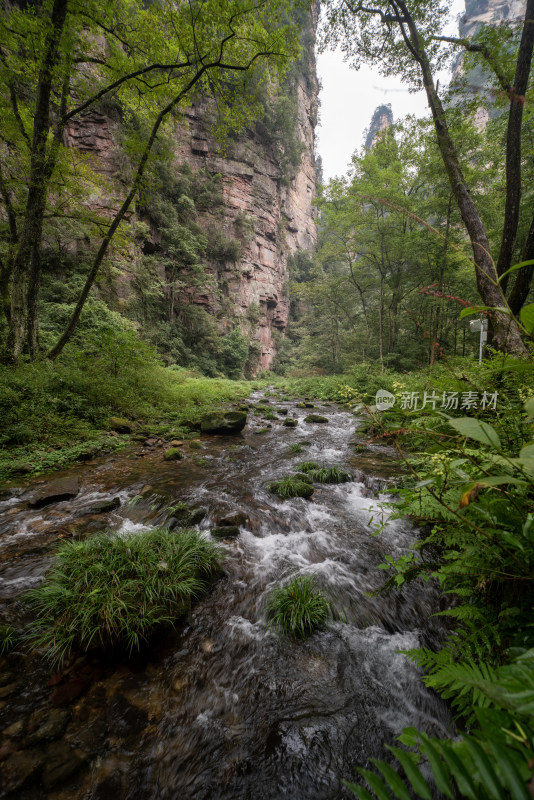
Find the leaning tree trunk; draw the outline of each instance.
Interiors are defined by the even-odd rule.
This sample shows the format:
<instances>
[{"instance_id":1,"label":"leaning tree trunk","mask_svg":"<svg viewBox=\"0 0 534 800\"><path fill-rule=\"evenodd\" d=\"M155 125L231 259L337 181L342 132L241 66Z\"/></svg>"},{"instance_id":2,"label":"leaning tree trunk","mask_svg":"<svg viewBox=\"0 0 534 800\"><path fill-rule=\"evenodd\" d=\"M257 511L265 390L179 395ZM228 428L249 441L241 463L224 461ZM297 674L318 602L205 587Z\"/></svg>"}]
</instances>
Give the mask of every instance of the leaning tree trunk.
<instances>
[{"instance_id":1,"label":"leaning tree trunk","mask_svg":"<svg viewBox=\"0 0 534 800\"><path fill-rule=\"evenodd\" d=\"M406 5L404 0L389 0L399 19L403 17L407 24L409 33L405 29L403 20L399 23L404 40L420 67L424 85L436 132L438 145L451 187L452 192L458 206L472 246L478 292L484 304L496 309L504 306L504 299L497 280L497 274L485 228L468 188L460 166L458 155L449 132L443 107L434 85L432 70L420 35ZM517 356L527 356L528 352L522 340L517 323L502 311L493 311L491 318L493 333L493 341L499 350Z\"/></svg>"}]
</instances>

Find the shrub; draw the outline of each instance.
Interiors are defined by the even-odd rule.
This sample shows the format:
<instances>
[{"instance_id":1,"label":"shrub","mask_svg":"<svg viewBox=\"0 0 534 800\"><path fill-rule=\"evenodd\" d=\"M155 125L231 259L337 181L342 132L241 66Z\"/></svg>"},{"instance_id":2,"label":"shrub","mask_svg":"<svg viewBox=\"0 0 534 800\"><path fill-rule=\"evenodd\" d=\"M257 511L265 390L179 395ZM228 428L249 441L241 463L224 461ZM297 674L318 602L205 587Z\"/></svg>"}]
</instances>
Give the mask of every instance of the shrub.
<instances>
[{"instance_id":1,"label":"shrub","mask_svg":"<svg viewBox=\"0 0 534 800\"><path fill-rule=\"evenodd\" d=\"M298 497L302 497L306 498L311 496L314 490L312 486L297 476L288 476L268 485L268 490L273 493L282 498Z\"/></svg>"},{"instance_id":2,"label":"shrub","mask_svg":"<svg viewBox=\"0 0 534 800\"><path fill-rule=\"evenodd\" d=\"M272 592L268 604L269 627L276 626L280 632L296 638L303 638L325 625L331 613L331 606L324 596L316 587L316 580L314 576L304 575L292 578L285 587L278 587Z\"/></svg>"},{"instance_id":3,"label":"shrub","mask_svg":"<svg viewBox=\"0 0 534 800\"><path fill-rule=\"evenodd\" d=\"M219 567L219 550L193 529L174 532L161 528L124 537L104 531L87 540L62 543L57 551L56 560L41 586L27 593L26 598L36 614L36 631L29 636L35 646L44 646L54 662L59 663L76 647L87 650L93 647L108 648L115 646L125 647L130 654L137 651L155 629L172 623L190 608L192 601L204 594L209 579L213 577Z\"/></svg>"}]
</instances>

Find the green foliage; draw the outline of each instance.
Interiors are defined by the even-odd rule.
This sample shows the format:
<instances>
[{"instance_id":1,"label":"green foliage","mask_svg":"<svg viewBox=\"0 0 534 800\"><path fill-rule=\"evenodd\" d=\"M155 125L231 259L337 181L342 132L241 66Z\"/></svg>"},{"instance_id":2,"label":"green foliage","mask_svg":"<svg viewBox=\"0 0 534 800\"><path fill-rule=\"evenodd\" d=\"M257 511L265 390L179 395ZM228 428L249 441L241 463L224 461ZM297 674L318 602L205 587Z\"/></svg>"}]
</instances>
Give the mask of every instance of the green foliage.
<instances>
[{"instance_id":1,"label":"green foliage","mask_svg":"<svg viewBox=\"0 0 534 800\"><path fill-rule=\"evenodd\" d=\"M293 577L285 586L276 588L271 594L268 604L269 627L274 626L282 633L295 638L304 638L319 629L325 626L331 614L331 606L317 586L316 577L309 575Z\"/></svg>"},{"instance_id":2,"label":"green foliage","mask_svg":"<svg viewBox=\"0 0 534 800\"><path fill-rule=\"evenodd\" d=\"M373 761L379 772L358 769L378 798L394 796L405 800L413 790L418 797L433 798L433 788L423 776L420 766L430 767L436 789L448 798L530 798L534 749L534 629L532 623L532 584L534 580L534 449L532 445L534 402L528 399L517 438L507 436L509 420L499 419L493 424L471 417L448 419L448 435L433 439L439 446L432 455L410 460L414 480L402 490L404 501L399 512L416 514L433 527L416 545L416 552L395 560L388 555L381 567L394 573L384 587L398 587L417 579L437 578L443 592L455 599L455 603L440 614L454 619L455 629L438 652L425 649L406 651L408 656L425 670L423 681L447 699L458 715L459 738L436 740L412 728L404 730L401 743L416 750L416 754L389 747L399 764L396 769L382 761ZM355 795L362 798L372 797L363 786L349 785Z\"/></svg>"},{"instance_id":3,"label":"green foliage","mask_svg":"<svg viewBox=\"0 0 534 800\"><path fill-rule=\"evenodd\" d=\"M0 656L6 655L13 649L19 638L16 629L9 625L3 624L0 627Z\"/></svg>"},{"instance_id":4,"label":"green foliage","mask_svg":"<svg viewBox=\"0 0 534 800\"><path fill-rule=\"evenodd\" d=\"M133 329L111 329L87 333L84 346L73 345L65 350L61 357L52 363L42 362L23 364L16 368L0 366L0 416L3 422L0 442L3 446L0 458L0 479L10 476L18 462L29 463L37 473L61 467L87 455L115 448L128 441L127 437L118 439L109 435L106 424L112 415L140 421L153 432L171 436L187 422L198 422L204 413L221 408L225 403L247 396L250 390L248 384L220 379L201 378L184 369L166 369L157 360L152 349L142 342Z\"/></svg>"},{"instance_id":5,"label":"green foliage","mask_svg":"<svg viewBox=\"0 0 534 800\"><path fill-rule=\"evenodd\" d=\"M172 623L190 609L192 602L201 596L218 569L220 557L215 546L194 530L174 533L162 528L127 536L110 533L98 534L84 541L63 542L57 550L55 561L41 586L27 593L26 600L36 615L29 638L35 647L44 647L52 661L60 664L73 648L88 650L94 647L105 649L116 646L125 647L130 654L139 650L157 628Z\"/></svg>"},{"instance_id":6,"label":"green foliage","mask_svg":"<svg viewBox=\"0 0 534 800\"><path fill-rule=\"evenodd\" d=\"M282 498L300 497L309 498L313 493L313 488L308 482L297 476L287 476L277 481L270 483L267 488L271 492Z\"/></svg>"},{"instance_id":7,"label":"green foliage","mask_svg":"<svg viewBox=\"0 0 534 800\"><path fill-rule=\"evenodd\" d=\"M413 728L405 729L400 739L403 744L417 749L415 753L396 747L389 747L403 772L382 761L371 759L381 775L366 769L358 770L379 799L392 797L407 800L412 790L419 797L431 799L435 794L419 768L424 764L430 768L436 789L451 800L456 797L493 800L531 798L529 788L532 778L532 760L534 756L534 650L527 650L508 664L490 673L459 665L455 675L455 684L464 691L476 692L479 699L474 714L476 723L469 733L455 739L435 739ZM368 799L371 795L361 786L347 784L356 797Z\"/></svg>"}]
</instances>

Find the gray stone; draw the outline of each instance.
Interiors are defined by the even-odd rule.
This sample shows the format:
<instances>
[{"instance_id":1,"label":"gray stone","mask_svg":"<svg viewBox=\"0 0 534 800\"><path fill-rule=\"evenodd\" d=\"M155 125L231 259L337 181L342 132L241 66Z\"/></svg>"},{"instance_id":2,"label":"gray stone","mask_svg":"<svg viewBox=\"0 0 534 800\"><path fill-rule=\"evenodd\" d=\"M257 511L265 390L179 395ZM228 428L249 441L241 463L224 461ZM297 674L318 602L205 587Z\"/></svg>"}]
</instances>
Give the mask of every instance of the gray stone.
<instances>
[{"instance_id":1,"label":"gray stone","mask_svg":"<svg viewBox=\"0 0 534 800\"><path fill-rule=\"evenodd\" d=\"M116 497L111 499L104 499L78 509L78 515L83 516L101 514L110 512L120 507L121 503L120 498Z\"/></svg>"},{"instance_id":2,"label":"gray stone","mask_svg":"<svg viewBox=\"0 0 534 800\"><path fill-rule=\"evenodd\" d=\"M13 752L7 760L2 763L0 770L0 782L3 792L5 792L4 796L21 788L38 772L44 762L45 756L41 751L30 751Z\"/></svg>"},{"instance_id":3,"label":"gray stone","mask_svg":"<svg viewBox=\"0 0 534 800\"><path fill-rule=\"evenodd\" d=\"M52 481L45 486L39 489L33 494L28 503L31 508L38 509L50 504L72 499L79 493L79 482L77 477L67 476Z\"/></svg>"}]
</instances>

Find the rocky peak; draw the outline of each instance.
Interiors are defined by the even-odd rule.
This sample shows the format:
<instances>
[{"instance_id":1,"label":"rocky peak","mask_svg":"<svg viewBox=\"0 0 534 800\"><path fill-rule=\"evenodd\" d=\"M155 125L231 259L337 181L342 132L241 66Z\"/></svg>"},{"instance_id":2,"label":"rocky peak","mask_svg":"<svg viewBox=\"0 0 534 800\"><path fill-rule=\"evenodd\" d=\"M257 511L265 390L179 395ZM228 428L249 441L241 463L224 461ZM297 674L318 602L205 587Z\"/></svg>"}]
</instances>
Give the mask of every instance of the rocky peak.
<instances>
[{"instance_id":1,"label":"rocky peak","mask_svg":"<svg viewBox=\"0 0 534 800\"><path fill-rule=\"evenodd\" d=\"M389 128L393 123L393 116L391 104L382 104L377 107L374 112L368 129L365 141L365 149L370 150L376 142L381 133Z\"/></svg>"}]
</instances>

